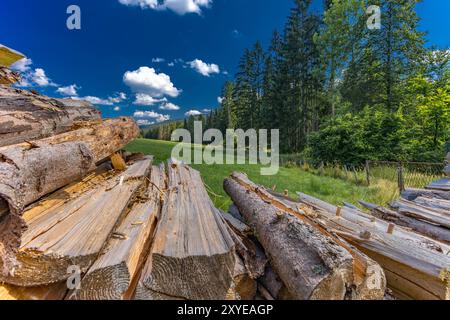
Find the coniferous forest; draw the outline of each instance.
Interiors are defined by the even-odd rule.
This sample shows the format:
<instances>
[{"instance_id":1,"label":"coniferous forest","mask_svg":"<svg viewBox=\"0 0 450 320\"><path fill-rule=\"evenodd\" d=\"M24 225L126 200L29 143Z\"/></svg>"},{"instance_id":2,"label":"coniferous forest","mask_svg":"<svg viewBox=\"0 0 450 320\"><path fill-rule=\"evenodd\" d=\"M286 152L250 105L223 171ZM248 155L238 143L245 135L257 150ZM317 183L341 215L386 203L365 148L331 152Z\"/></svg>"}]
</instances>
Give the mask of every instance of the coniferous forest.
<instances>
[{"instance_id":1,"label":"coniferous forest","mask_svg":"<svg viewBox=\"0 0 450 320\"><path fill-rule=\"evenodd\" d=\"M369 2L365 0L325 0L323 14L314 13L311 9L311 0L293 0L293 6L285 24L284 30L273 32L269 48L264 48L259 41L243 53L235 79L224 84L221 106L203 118L205 130L209 128L225 129L279 129L281 153L301 153L303 157L318 161L360 164L366 160L429 161L441 162L449 149L450 133L450 49L431 47L426 41L426 33L419 30L419 18L414 9L420 0L377 0ZM378 5L381 9L381 28L375 29L367 27L369 16L366 9L371 5ZM193 117L184 121L184 128L192 129ZM170 139L170 131L163 138Z\"/></svg>"}]
</instances>

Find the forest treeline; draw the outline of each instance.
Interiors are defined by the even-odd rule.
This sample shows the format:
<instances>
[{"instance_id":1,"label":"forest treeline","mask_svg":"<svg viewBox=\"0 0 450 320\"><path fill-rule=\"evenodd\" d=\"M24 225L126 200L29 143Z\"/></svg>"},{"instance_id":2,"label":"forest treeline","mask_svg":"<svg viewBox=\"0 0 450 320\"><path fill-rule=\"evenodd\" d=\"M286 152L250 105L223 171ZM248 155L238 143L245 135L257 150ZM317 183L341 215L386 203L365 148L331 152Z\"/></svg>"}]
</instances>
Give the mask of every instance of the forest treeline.
<instances>
[{"instance_id":1,"label":"forest treeline","mask_svg":"<svg viewBox=\"0 0 450 320\"><path fill-rule=\"evenodd\" d=\"M450 50L442 48L431 48L426 46L426 34L418 29L420 19L414 10L419 0L362 0L324 0L324 14L315 14L311 8L311 0L296 0L283 29L273 33L270 46L264 49L259 41L243 53L235 80L224 83L221 106L203 118L205 129L216 128L224 132L228 128L253 129L280 129L280 147L282 153L301 153L307 158L318 161L359 164L367 160L442 161L449 148L450 131ZM369 5L378 5L381 9L381 29L374 29L367 26L370 15L366 12ZM193 117L176 126L192 129ZM166 128L168 138L171 131Z\"/></svg>"}]
</instances>

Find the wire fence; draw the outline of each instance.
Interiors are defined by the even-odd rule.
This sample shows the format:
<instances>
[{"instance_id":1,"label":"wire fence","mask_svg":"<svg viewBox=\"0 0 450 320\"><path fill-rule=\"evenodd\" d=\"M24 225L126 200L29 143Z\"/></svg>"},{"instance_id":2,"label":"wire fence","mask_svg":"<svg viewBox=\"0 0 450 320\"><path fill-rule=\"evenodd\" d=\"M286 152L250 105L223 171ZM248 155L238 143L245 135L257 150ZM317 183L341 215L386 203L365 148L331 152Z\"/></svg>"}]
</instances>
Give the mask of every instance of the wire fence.
<instances>
[{"instance_id":1,"label":"wire fence","mask_svg":"<svg viewBox=\"0 0 450 320\"><path fill-rule=\"evenodd\" d=\"M380 182L387 182L391 185L395 185L400 192L408 188L422 188L428 185L435 180L442 178L445 175L444 170L446 163L404 162L378 161L366 161L365 165L358 166L333 163L319 163L309 160L304 159L299 155L281 155L280 158L281 165L285 167L298 167L306 171L319 175L342 179L360 185L367 185L365 186L380 184Z\"/></svg>"}]
</instances>

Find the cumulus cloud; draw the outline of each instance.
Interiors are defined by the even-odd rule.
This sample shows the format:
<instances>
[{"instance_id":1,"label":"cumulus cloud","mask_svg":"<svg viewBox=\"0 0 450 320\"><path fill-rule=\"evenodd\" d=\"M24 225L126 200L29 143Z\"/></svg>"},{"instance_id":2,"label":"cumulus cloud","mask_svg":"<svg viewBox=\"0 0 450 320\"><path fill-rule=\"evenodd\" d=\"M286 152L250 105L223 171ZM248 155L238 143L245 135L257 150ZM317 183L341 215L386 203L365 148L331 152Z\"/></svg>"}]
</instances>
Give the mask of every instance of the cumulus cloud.
<instances>
[{"instance_id":1,"label":"cumulus cloud","mask_svg":"<svg viewBox=\"0 0 450 320\"><path fill-rule=\"evenodd\" d=\"M187 63L193 69L204 76L208 77L212 74L216 74L220 73L220 69L218 65L216 64L210 64L206 63L199 59L196 59Z\"/></svg>"},{"instance_id":2,"label":"cumulus cloud","mask_svg":"<svg viewBox=\"0 0 450 320\"><path fill-rule=\"evenodd\" d=\"M202 115L202 112L201 112L197 110L191 110L187 112L186 111L185 116L189 117L190 116L197 116Z\"/></svg>"},{"instance_id":3,"label":"cumulus cloud","mask_svg":"<svg viewBox=\"0 0 450 320\"><path fill-rule=\"evenodd\" d=\"M33 83L41 87L51 86L55 86L55 85L51 80L51 79L47 77L45 70L41 68L37 68L30 74L30 78Z\"/></svg>"},{"instance_id":4,"label":"cumulus cloud","mask_svg":"<svg viewBox=\"0 0 450 320\"><path fill-rule=\"evenodd\" d=\"M144 119L140 119L136 121L139 126L153 125L156 122L151 122L150 120Z\"/></svg>"},{"instance_id":5,"label":"cumulus cloud","mask_svg":"<svg viewBox=\"0 0 450 320\"><path fill-rule=\"evenodd\" d=\"M163 104L158 108L161 110L172 111L176 111L180 110L180 108L179 106L169 102L167 102Z\"/></svg>"},{"instance_id":6,"label":"cumulus cloud","mask_svg":"<svg viewBox=\"0 0 450 320\"><path fill-rule=\"evenodd\" d=\"M120 3L129 6L138 6L142 9L150 9L162 11L165 10L170 10L180 15L183 15L189 13L195 13L200 15L202 11L202 8L208 8L212 4L212 0L148 0L119 0Z\"/></svg>"},{"instance_id":7,"label":"cumulus cloud","mask_svg":"<svg viewBox=\"0 0 450 320\"><path fill-rule=\"evenodd\" d=\"M164 96L177 97L181 92L181 90L177 89L172 82L170 78L167 74L161 73L157 74L154 68L145 67L141 67L137 70L133 71L127 71L124 75L123 79L124 83L128 86L134 91L138 93L144 93L153 97L160 98Z\"/></svg>"},{"instance_id":8,"label":"cumulus cloud","mask_svg":"<svg viewBox=\"0 0 450 320\"><path fill-rule=\"evenodd\" d=\"M225 100L224 99L223 97L218 97L217 100L219 104L223 104L221 103Z\"/></svg>"},{"instance_id":9,"label":"cumulus cloud","mask_svg":"<svg viewBox=\"0 0 450 320\"><path fill-rule=\"evenodd\" d=\"M115 96L111 96L107 98L106 99L95 96L90 96L80 97L72 96L72 99L78 100L82 100L92 103L90 104L98 105L111 106L115 104L119 103L126 99L126 94L121 92L121 93L116 94Z\"/></svg>"},{"instance_id":10,"label":"cumulus cloud","mask_svg":"<svg viewBox=\"0 0 450 320\"><path fill-rule=\"evenodd\" d=\"M166 98L158 99L151 96L147 94L139 93L138 93L134 102L135 105L148 106L152 106L159 103L166 102L167 100Z\"/></svg>"},{"instance_id":11,"label":"cumulus cloud","mask_svg":"<svg viewBox=\"0 0 450 320\"><path fill-rule=\"evenodd\" d=\"M24 58L20 60L11 65L11 69L15 71L21 72L25 72L30 70L30 66L33 64L32 60L27 58Z\"/></svg>"},{"instance_id":12,"label":"cumulus cloud","mask_svg":"<svg viewBox=\"0 0 450 320\"><path fill-rule=\"evenodd\" d=\"M120 111L120 107L118 106L114 107L113 110L117 112Z\"/></svg>"},{"instance_id":13,"label":"cumulus cloud","mask_svg":"<svg viewBox=\"0 0 450 320\"><path fill-rule=\"evenodd\" d=\"M158 123L170 120L170 116L169 115L165 115L152 111L137 111L139 110L135 111L133 116L138 119L153 119Z\"/></svg>"},{"instance_id":14,"label":"cumulus cloud","mask_svg":"<svg viewBox=\"0 0 450 320\"><path fill-rule=\"evenodd\" d=\"M76 85L74 84L72 85L58 88L57 91L59 93L62 95L69 96L76 96L78 95L77 90L80 88Z\"/></svg>"}]
</instances>

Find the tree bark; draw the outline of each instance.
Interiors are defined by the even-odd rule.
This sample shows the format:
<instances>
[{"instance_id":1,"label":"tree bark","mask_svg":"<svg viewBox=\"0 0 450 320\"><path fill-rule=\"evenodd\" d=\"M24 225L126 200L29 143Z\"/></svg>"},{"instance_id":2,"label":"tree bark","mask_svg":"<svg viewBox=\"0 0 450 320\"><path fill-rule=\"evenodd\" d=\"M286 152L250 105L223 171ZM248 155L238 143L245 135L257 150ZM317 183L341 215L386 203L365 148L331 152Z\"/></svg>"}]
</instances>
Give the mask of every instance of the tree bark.
<instances>
[{"instance_id":1,"label":"tree bark","mask_svg":"<svg viewBox=\"0 0 450 320\"><path fill-rule=\"evenodd\" d=\"M168 190L149 257L142 272L135 298L140 299L153 299L166 296L173 298L196 300L225 299L232 285L235 262L235 252L234 243L222 218L208 196L199 173L189 167L170 162L168 166Z\"/></svg>"},{"instance_id":2,"label":"tree bark","mask_svg":"<svg viewBox=\"0 0 450 320\"><path fill-rule=\"evenodd\" d=\"M120 174L112 172L95 176L90 179L59 191L27 210L24 215L24 220L27 224L28 229L21 238L22 245L16 255L17 261L14 272L0 277L0 282L5 282L9 284L28 287L46 285L66 280L69 276L67 267L76 266L82 273L86 272L102 251L109 238L119 236L113 233L116 224L121 221L128 206L138 194L146 182L151 166L151 161L143 160L132 165L124 172Z\"/></svg>"},{"instance_id":3,"label":"tree bark","mask_svg":"<svg viewBox=\"0 0 450 320\"><path fill-rule=\"evenodd\" d=\"M44 139L0 148L0 256L4 258L4 272L14 268L14 256L20 244L20 235L22 234L24 225L21 216L25 207L46 195L72 182L81 180L87 173L95 168L95 164L104 159L138 136L139 129L133 120L126 118L120 118L89 125L80 129ZM5 209L7 203L8 210Z\"/></svg>"},{"instance_id":4,"label":"tree bark","mask_svg":"<svg viewBox=\"0 0 450 320\"><path fill-rule=\"evenodd\" d=\"M27 91L12 88L0 85L0 147L20 143L27 141L41 139L68 131L79 121L95 120L99 120L101 116L99 111L94 108L90 103L81 100L65 99L54 99Z\"/></svg>"}]
</instances>

